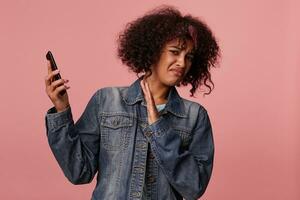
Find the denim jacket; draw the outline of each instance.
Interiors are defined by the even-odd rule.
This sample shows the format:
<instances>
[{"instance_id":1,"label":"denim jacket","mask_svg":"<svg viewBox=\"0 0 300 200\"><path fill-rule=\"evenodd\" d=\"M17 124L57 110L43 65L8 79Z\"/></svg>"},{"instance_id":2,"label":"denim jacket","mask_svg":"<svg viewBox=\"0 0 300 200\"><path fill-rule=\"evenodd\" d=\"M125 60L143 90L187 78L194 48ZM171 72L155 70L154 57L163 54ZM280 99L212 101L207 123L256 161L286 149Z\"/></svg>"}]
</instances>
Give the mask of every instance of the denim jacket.
<instances>
[{"instance_id":1,"label":"denim jacket","mask_svg":"<svg viewBox=\"0 0 300 200\"><path fill-rule=\"evenodd\" d=\"M47 138L52 152L67 179L74 184L83 184L90 183L97 172L97 183L92 195L91 200L136 200L140 199L167 200L176 200L180 199L195 200L204 194L212 173L214 154L214 144L210 120L206 109L198 103L179 97L175 86L171 87L165 107L160 114L159 119L152 124L148 123L146 102L140 84L140 77L133 84L127 87L106 87L99 89L93 94L80 118L74 123L70 106L64 111L57 113L55 107L50 108L45 116Z\"/></svg>"}]
</instances>

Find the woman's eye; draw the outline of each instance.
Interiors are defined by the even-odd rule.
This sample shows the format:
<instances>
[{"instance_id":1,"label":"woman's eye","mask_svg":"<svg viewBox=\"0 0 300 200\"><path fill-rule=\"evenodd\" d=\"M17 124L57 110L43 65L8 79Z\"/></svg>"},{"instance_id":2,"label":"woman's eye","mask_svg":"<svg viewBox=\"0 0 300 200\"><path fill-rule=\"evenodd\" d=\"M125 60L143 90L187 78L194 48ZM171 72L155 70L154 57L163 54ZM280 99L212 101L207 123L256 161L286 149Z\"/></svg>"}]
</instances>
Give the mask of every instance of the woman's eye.
<instances>
[{"instance_id":1,"label":"woman's eye","mask_svg":"<svg viewBox=\"0 0 300 200\"><path fill-rule=\"evenodd\" d=\"M193 56L187 56L188 59L192 61L193 60Z\"/></svg>"},{"instance_id":2,"label":"woman's eye","mask_svg":"<svg viewBox=\"0 0 300 200\"><path fill-rule=\"evenodd\" d=\"M174 55L178 55L180 53L178 51L170 50Z\"/></svg>"}]
</instances>

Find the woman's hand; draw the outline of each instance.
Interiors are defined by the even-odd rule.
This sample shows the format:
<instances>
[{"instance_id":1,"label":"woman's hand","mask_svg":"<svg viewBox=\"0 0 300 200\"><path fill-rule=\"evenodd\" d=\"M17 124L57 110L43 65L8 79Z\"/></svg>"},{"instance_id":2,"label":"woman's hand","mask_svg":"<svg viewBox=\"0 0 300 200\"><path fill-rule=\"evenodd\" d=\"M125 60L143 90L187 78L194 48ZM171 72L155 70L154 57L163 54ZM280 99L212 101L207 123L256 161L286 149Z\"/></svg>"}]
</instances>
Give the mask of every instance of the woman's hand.
<instances>
[{"instance_id":1,"label":"woman's hand","mask_svg":"<svg viewBox=\"0 0 300 200\"><path fill-rule=\"evenodd\" d=\"M148 120L149 125L153 123L158 120L159 116L159 114L155 105L155 102L150 90L149 85L144 79L140 81L144 96L144 97L146 101L147 106Z\"/></svg>"},{"instance_id":2,"label":"woman's hand","mask_svg":"<svg viewBox=\"0 0 300 200\"><path fill-rule=\"evenodd\" d=\"M68 98L67 92L64 93L64 95L59 95L60 91L69 89L70 87L63 84L68 82L68 80L62 79L61 79L54 81L54 76L60 72L58 70L54 71L52 71L50 61L47 61L48 69L48 74L45 78L46 92L58 112L64 111L66 109L70 106Z\"/></svg>"}]
</instances>

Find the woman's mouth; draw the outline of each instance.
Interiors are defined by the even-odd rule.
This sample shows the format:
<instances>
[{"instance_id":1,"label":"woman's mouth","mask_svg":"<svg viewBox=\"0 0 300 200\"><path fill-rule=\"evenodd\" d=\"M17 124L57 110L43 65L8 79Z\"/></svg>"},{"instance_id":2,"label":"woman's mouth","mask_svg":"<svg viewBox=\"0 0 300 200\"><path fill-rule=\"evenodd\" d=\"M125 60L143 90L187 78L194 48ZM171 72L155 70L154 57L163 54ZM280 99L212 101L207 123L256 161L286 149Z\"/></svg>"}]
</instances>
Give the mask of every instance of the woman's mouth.
<instances>
[{"instance_id":1,"label":"woman's mouth","mask_svg":"<svg viewBox=\"0 0 300 200\"><path fill-rule=\"evenodd\" d=\"M183 75L183 71L181 70L176 69L172 69L171 72L176 76L181 77Z\"/></svg>"}]
</instances>

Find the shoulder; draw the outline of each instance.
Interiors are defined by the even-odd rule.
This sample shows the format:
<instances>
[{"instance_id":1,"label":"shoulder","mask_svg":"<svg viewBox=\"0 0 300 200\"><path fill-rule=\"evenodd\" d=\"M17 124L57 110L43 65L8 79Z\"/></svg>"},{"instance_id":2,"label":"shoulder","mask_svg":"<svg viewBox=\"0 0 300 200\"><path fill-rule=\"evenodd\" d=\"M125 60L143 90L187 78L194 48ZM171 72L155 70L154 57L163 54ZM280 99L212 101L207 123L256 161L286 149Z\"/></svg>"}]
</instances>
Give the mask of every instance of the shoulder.
<instances>
[{"instance_id":1,"label":"shoulder","mask_svg":"<svg viewBox=\"0 0 300 200\"><path fill-rule=\"evenodd\" d=\"M106 86L108 87L104 87L97 89L95 93L98 97L98 98L102 100L107 99L112 99L118 98L122 96L125 90L127 90L129 86Z\"/></svg>"},{"instance_id":2,"label":"shoulder","mask_svg":"<svg viewBox=\"0 0 300 200\"><path fill-rule=\"evenodd\" d=\"M193 101L189 100L185 98L181 97L182 100L186 108L190 110L191 111L195 112L196 110L196 113L207 113L207 111L203 104Z\"/></svg>"},{"instance_id":3,"label":"shoulder","mask_svg":"<svg viewBox=\"0 0 300 200\"><path fill-rule=\"evenodd\" d=\"M116 93L121 92L126 89L128 89L129 86L106 86L108 87L104 87L97 89L95 93L103 94L104 93Z\"/></svg>"}]
</instances>

